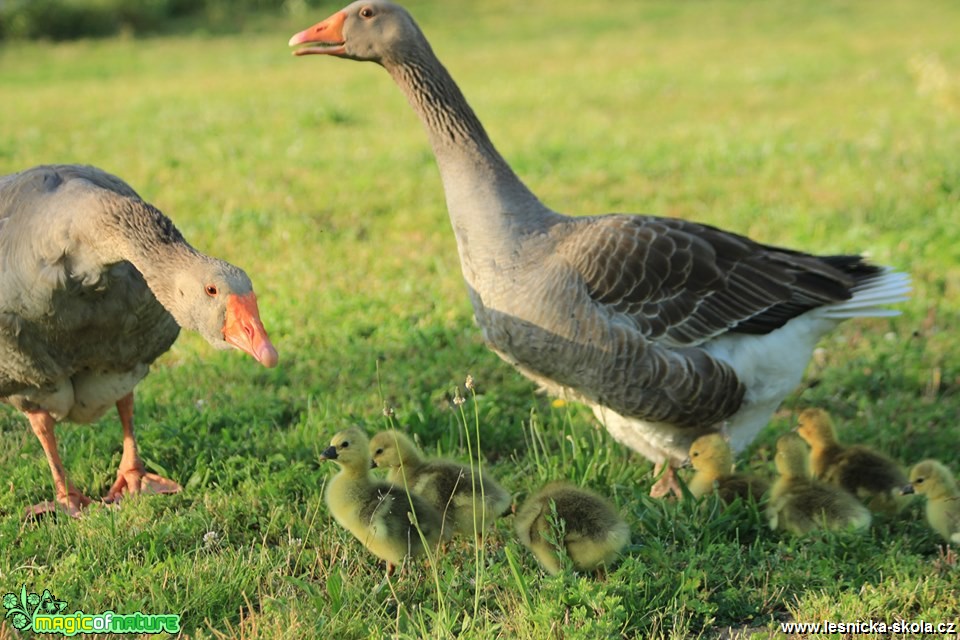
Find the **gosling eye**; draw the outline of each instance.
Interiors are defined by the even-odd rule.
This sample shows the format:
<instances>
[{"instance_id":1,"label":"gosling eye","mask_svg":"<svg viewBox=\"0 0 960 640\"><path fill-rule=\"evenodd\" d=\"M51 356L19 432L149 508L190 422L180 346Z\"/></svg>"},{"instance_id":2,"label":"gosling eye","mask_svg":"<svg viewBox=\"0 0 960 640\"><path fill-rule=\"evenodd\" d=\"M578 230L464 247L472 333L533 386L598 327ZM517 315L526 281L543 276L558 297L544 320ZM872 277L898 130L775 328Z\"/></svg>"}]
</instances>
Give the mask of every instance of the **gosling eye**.
<instances>
[{"instance_id":1,"label":"gosling eye","mask_svg":"<svg viewBox=\"0 0 960 640\"><path fill-rule=\"evenodd\" d=\"M914 482L914 484L921 484L924 482L924 478L920 477L922 478L917 478Z\"/></svg>"},{"instance_id":2,"label":"gosling eye","mask_svg":"<svg viewBox=\"0 0 960 640\"><path fill-rule=\"evenodd\" d=\"M375 455L381 455L384 451L384 449L383 448L379 448L375 451Z\"/></svg>"},{"instance_id":3,"label":"gosling eye","mask_svg":"<svg viewBox=\"0 0 960 640\"><path fill-rule=\"evenodd\" d=\"M341 449L345 449L349 447L349 441L345 441L343 442L342 442L339 448Z\"/></svg>"},{"instance_id":4,"label":"gosling eye","mask_svg":"<svg viewBox=\"0 0 960 640\"><path fill-rule=\"evenodd\" d=\"M700 452L696 451L695 451L691 453L691 457L698 457L700 454Z\"/></svg>"},{"instance_id":5,"label":"gosling eye","mask_svg":"<svg viewBox=\"0 0 960 640\"><path fill-rule=\"evenodd\" d=\"M207 284L205 287L205 291L208 296L212 297L216 297L219 292L217 286L213 284Z\"/></svg>"}]
</instances>

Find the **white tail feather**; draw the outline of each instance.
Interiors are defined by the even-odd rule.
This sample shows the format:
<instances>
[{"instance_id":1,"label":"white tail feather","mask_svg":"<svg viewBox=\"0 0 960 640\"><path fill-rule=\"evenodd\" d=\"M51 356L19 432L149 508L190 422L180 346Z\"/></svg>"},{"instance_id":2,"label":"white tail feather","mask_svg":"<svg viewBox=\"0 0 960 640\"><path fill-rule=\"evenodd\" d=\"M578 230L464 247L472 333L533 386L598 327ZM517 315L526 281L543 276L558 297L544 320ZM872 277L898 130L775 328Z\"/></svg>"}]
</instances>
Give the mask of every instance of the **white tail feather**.
<instances>
[{"instance_id":1,"label":"white tail feather","mask_svg":"<svg viewBox=\"0 0 960 640\"><path fill-rule=\"evenodd\" d=\"M853 295L849 300L822 308L819 315L824 318L843 319L858 317L889 317L899 315L899 310L887 308L887 305L907 301L912 290L911 279L908 274L885 268L881 273L862 282L853 288Z\"/></svg>"}]
</instances>

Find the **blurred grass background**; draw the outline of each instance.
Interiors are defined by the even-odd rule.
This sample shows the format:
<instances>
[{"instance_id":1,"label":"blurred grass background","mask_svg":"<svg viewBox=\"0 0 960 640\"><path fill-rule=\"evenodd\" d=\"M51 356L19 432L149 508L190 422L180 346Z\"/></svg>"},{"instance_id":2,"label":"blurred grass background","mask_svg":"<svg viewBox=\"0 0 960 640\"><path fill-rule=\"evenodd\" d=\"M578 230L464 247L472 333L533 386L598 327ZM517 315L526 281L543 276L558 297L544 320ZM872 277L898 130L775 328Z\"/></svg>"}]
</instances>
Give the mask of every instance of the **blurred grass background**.
<instances>
[{"instance_id":1,"label":"blurred grass background","mask_svg":"<svg viewBox=\"0 0 960 640\"><path fill-rule=\"evenodd\" d=\"M301 13L321 4L319 0L3 0L0 4L0 40L48 39L57 41L114 36L144 36L186 31L209 33L237 32L264 15Z\"/></svg>"},{"instance_id":2,"label":"blurred grass background","mask_svg":"<svg viewBox=\"0 0 960 640\"><path fill-rule=\"evenodd\" d=\"M244 266L255 282L265 325L280 351L281 366L268 372L240 354L215 352L196 336L185 334L138 388L136 407L141 450L149 465L184 484L184 494L128 502L120 511L95 509L83 520L20 523L22 508L52 495L49 470L27 422L10 410L0 411L0 591L48 588L74 609L182 613L189 637L504 637L715 636L730 626L746 637L784 620L957 619L959 572L914 508L900 521L881 521L863 538L824 535L801 539L771 535L755 509L718 510L648 500L650 464L613 443L580 406L555 406L483 346L466 297L436 169L422 129L392 81L377 67L324 58L292 59L285 41L340 6L305 3L256 12L223 3L225 22L194 13L156 30L120 27L114 37L57 42L5 32L0 51L0 174L54 161L91 163L118 174L174 220L194 247ZM960 7L947 1L811 2L710 1L429 3L407 3L505 156L546 204L571 214L625 211L686 217L744 233L764 242L822 253L868 251L874 260L910 272L916 291L898 319L849 322L827 339L805 382L742 460L743 467L771 474L771 446L799 408L821 405L834 413L844 438L880 447L908 464L933 455L960 472L960 40ZM621 567L602 582L588 577L544 578L503 521L483 561L486 577L478 581L473 550L455 549L431 569L419 568L376 594L383 570L327 513L320 496L330 470L315 459L334 431L354 423L373 431L388 425L384 406L431 450L462 458L465 431L478 425L487 467L521 499L546 480L564 476L612 496L633 527L635 541ZM63 425L57 432L71 481L91 495L103 494L112 482L121 453L119 423L109 414L95 427ZM469 372L479 385L462 414L450 400Z\"/></svg>"}]
</instances>

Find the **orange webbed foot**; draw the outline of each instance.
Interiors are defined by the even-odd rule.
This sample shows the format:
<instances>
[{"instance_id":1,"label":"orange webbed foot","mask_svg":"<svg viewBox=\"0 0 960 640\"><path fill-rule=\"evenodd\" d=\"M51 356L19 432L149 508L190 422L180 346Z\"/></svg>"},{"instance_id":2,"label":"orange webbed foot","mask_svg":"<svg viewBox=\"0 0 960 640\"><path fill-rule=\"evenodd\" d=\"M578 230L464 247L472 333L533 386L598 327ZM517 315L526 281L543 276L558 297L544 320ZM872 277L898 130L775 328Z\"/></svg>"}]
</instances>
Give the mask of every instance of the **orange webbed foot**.
<instances>
[{"instance_id":1,"label":"orange webbed foot","mask_svg":"<svg viewBox=\"0 0 960 640\"><path fill-rule=\"evenodd\" d=\"M80 516L83 508L93 503L92 500L71 486L66 495L58 496L56 500L43 502L26 508L24 515L24 519L36 518L42 515L58 511L65 513L71 517L76 518Z\"/></svg>"},{"instance_id":2,"label":"orange webbed foot","mask_svg":"<svg viewBox=\"0 0 960 640\"><path fill-rule=\"evenodd\" d=\"M654 471L654 476L659 475L659 479L652 485L650 492L650 496L654 498L660 498L671 495L682 498L682 491L677 480L675 471L672 465L660 462L655 464Z\"/></svg>"},{"instance_id":3,"label":"orange webbed foot","mask_svg":"<svg viewBox=\"0 0 960 640\"><path fill-rule=\"evenodd\" d=\"M142 462L139 462L131 468L119 468L116 481L108 492L104 499L105 502L117 502L124 496L130 494L170 494L182 491L182 487L174 481L153 473L145 472Z\"/></svg>"}]
</instances>

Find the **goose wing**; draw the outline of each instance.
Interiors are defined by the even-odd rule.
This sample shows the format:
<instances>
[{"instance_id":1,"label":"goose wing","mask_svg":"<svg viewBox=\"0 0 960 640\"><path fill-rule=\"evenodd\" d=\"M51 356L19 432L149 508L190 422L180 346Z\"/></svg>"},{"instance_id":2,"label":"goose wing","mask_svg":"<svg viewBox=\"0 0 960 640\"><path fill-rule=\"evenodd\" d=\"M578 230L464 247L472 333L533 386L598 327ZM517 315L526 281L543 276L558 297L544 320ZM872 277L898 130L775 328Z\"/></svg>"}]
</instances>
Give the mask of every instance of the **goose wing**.
<instances>
[{"instance_id":1,"label":"goose wing","mask_svg":"<svg viewBox=\"0 0 960 640\"><path fill-rule=\"evenodd\" d=\"M556 252L577 275L581 286L612 334L611 357L602 375L586 385L570 384L586 395L626 416L683 427L702 427L718 423L736 413L747 390L730 365L712 356L703 346L712 339L728 333L766 334L811 309L849 299L856 280L880 271L857 256L818 257L764 245L712 227L676 219L623 215L574 218L566 234L557 243Z\"/></svg>"},{"instance_id":2,"label":"goose wing","mask_svg":"<svg viewBox=\"0 0 960 640\"><path fill-rule=\"evenodd\" d=\"M622 319L628 319L647 340L669 347L695 347L723 333L763 334L773 331L791 319L817 307L847 300L857 279L880 272L857 256L819 257L757 243L745 237L705 225L674 219L640 216L612 215L584 219L558 248L581 277L591 299Z\"/></svg>"}]
</instances>

